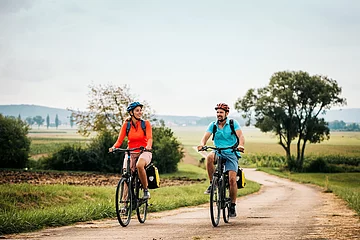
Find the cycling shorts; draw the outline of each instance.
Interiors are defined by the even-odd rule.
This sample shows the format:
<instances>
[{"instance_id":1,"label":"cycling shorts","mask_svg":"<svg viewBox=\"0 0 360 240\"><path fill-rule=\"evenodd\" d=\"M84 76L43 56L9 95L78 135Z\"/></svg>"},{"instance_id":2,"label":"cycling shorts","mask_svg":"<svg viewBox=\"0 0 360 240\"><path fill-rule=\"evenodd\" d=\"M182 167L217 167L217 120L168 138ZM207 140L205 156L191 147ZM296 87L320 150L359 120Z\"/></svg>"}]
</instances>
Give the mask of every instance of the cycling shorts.
<instances>
[{"instance_id":1,"label":"cycling shorts","mask_svg":"<svg viewBox=\"0 0 360 240\"><path fill-rule=\"evenodd\" d=\"M145 166L146 166L151 163L152 157L152 153L147 151L142 153L141 153L140 157L139 154L140 153L131 153L130 156L130 167L132 172L134 172L136 167L136 160L138 156L139 156L139 161L141 159L145 160ZM126 169L127 167L127 160L128 156L126 152L123 163L123 168Z\"/></svg>"}]
</instances>

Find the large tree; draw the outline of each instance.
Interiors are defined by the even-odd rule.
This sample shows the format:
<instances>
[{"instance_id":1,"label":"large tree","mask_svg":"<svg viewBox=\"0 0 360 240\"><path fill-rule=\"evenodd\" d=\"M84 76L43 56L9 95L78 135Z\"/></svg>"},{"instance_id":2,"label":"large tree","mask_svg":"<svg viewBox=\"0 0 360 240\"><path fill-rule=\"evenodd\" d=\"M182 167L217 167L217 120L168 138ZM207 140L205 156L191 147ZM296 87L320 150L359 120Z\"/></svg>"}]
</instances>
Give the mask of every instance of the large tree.
<instances>
[{"instance_id":1,"label":"large tree","mask_svg":"<svg viewBox=\"0 0 360 240\"><path fill-rule=\"evenodd\" d=\"M247 118L247 125L251 124L251 119L255 117L255 127L259 128L262 132L274 132L279 138L279 144L285 149L288 164L291 169L301 170L303 165L305 149L307 142L314 143L318 143L329 138L329 130L327 122L322 118L320 114L325 112L333 106L346 104L346 100L340 97L341 89L336 81L326 76L318 75L310 75L309 73L301 71L284 71L274 73L271 78L268 86L257 89L249 89L244 97L238 99L234 108L243 113L243 117ZM291 142L296 139L297 143L296 145L297 153L296 158L294 163L291 154Z\"/></svg>"},{"instance_id":2,"label":"large tree","mask_svg":"<svg viewBox=\"0 0 360 240\"><path fill-rule=\"evenodd\" d=\"M121 86L107 85L100 85L96 86L90 86L88 106L86 111L80 111L70 110L75 121L79 128L78 132L86 137L93 131L98 132L110 130L114 131L118 133L123 123L126 119L128 117L126 109L129 104L134 101L135 97L130 92L128 85ZM146 101L140 101L144 106L144 111L143 118L146 119L150 118L151 114L151 110Z\"/></svg>"}]
</instances>

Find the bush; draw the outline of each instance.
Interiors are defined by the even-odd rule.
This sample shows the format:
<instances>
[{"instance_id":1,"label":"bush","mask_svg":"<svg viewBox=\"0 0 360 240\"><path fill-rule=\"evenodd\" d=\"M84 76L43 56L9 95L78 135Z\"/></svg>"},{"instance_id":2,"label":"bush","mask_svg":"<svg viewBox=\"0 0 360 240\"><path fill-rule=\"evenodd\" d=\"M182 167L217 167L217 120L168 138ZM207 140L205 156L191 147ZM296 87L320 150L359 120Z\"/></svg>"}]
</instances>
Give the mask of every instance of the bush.
<instances>
[{"instance_id":1,"label":"bush","mask_svg":"<svg viewBox=\"0 0 360 240\"><path fill-rule=\"evenodd\" d=\"M28 128L27 124L20 120L13 117L5 117L0 114L0 168L23 168L27 166L29 156L30 148L30 140L27 136L29 128Z\"/></svg>"},{"instance_id":2,"label":"bush","mask_svg":"<svg viewBox=\"0 0 360 240\"><path fill-rule=\"evenodd\" d=\"M108 148L112 146L118 137L108 132L100 132L97 137L93 139L90 145L85 149L78 145L68 145L62 148L51 156L40 160L42 168L57 170L92 171L120 173L122 166L124 157L124 153L112 154L108 154ZM160 173L169 173L177 171L177 165L183 157L184 155L180 142L174 137L171 129L162 126L153 128L153 162L158 168ZM127 148L127 141L124 141L122 148Z\"/></svg>"},{"instance_id":3,"label":"bush","mask_svg":"<svg viewBox=\"0 0 360 240\"><path fill-rule=\"evenodd\" d=\"M180 142L175 138L173 133L171 129L166 127L163 124L162 126L153 128L153 156L152 160L159 170L160 173L171 173L177 171L177 165L184 156L183 149Z\"/></svg>"},{"instance_id":4,"label":"bush","mask_svg":"<svg viewBox=\"0 0 360 240\"><path fill-rule=\"evenodd\" d=\"M102 132L93 139L91 143L86 149L81 147L80 145L67 145L62 148L51 156L47 157L42 160L42 165L45 169L62 170L87 171L108 172L112 172L119 173L122 165L123 154L119 156L118 154L108 154L108 148L116 141L116 137L112 135L108 132Z\"/></svg>"}]
</instances>

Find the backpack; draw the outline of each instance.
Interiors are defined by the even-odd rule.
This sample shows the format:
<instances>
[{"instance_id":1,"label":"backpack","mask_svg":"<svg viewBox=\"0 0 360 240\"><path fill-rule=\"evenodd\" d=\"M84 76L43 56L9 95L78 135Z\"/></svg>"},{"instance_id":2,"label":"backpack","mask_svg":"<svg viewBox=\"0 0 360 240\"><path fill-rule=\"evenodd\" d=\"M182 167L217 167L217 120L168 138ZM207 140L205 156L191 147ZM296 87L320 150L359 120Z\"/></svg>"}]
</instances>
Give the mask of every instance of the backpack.
<instances>
[{"instance_id":1,"label":"backpack","mask_svg":"<svg viewBox=\"0 0 360 240\"><path fill-rule=\"evenodd\" d=\"M237 145L239 144L239 139L236 133L234 126L234 120L232 119L230 119L229 122L232 133L230 134L234 134L236 136L237 140L236 146ZM214 120L213 124L213 128L212 135L213 133L212 140L214 141L215 134L217 130L216 122Z\"/></svg>"},{"instance_id":2,"label":"backpack","mask_svg":"<svg viewBox=\"0 0 360 240\"><path fill-rule=\"evenodd\" d=\"M146 126L145 121L141 119L141 127L143 130L145 137L146 135ZM127 137L131 128L131 123L129 119L127 122L126 133L126 135Z\"/></svg>"}]
</instances>

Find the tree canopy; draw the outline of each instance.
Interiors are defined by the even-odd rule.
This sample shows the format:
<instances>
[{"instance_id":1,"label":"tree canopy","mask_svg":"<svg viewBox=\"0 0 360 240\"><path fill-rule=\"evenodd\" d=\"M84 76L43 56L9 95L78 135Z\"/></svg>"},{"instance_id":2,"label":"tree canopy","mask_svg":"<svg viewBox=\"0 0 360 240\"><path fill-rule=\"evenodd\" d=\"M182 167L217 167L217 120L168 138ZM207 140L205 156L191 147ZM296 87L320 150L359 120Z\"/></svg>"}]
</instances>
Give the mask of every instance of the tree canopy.
<instances>
[{"instance_id":1,"label":"tree canopy","mask_svg":"<svg viewBox=\"0 0 360 240\"><path fill-rule=\"evenodd\" d=\"M269 84L265 87L257 89L249 89L246 93L244 97L238 99L234 108L243 113L243 117L247 119L247 125L250 125L253 118L255 119L255 126L264 132L274 132L279 138L279 144L285 149L289 167L292 169L302 170L306 142L317 143L329 138L329 131L328 124L324 119L319 117L319 113L324 113L333 106L346 104L346 100L340 97L341 90L336 81L326 76L318 75L312 75L303 71L282 71L274 73L271 77ZM291 150L291 142L297 138L297 154L295 162L292 161Z\"/></svg>"},{"instance_id":2,"label":"tree canopy","mask_svg":"<svg viewBox=\"0 0 360 240\"><path fill-rule=\"evenodd\" d=\"M0 168L21 168L25 167L27 163L30 150L30 141L27 136L28 132L28 125L19 119L15 119L14 117L5 117L0 114Z\"/></svg>"},{"instance_id":3,"label":"tree canopy","mask_svg":"<svg viewBox=\"0 0 360 240\"><path fill-rule=\"evenodd\" d=\"M110 84L108 85L89 86L90 89L89 96L88 106L86 111L78 111L69 109L72 113L73 118L79 128L79 133L85 136L89 135L92 130L96 132L101 131L112 130L118 133L122 125L128 116L126 109L129 104L134 101L135 97L130 93L130 89L127 85L121 86L115 86ZM140 101L144 106L143 119L149 119L151 115L151 109L146 101Z\"/></svg>"}]
</instances>

